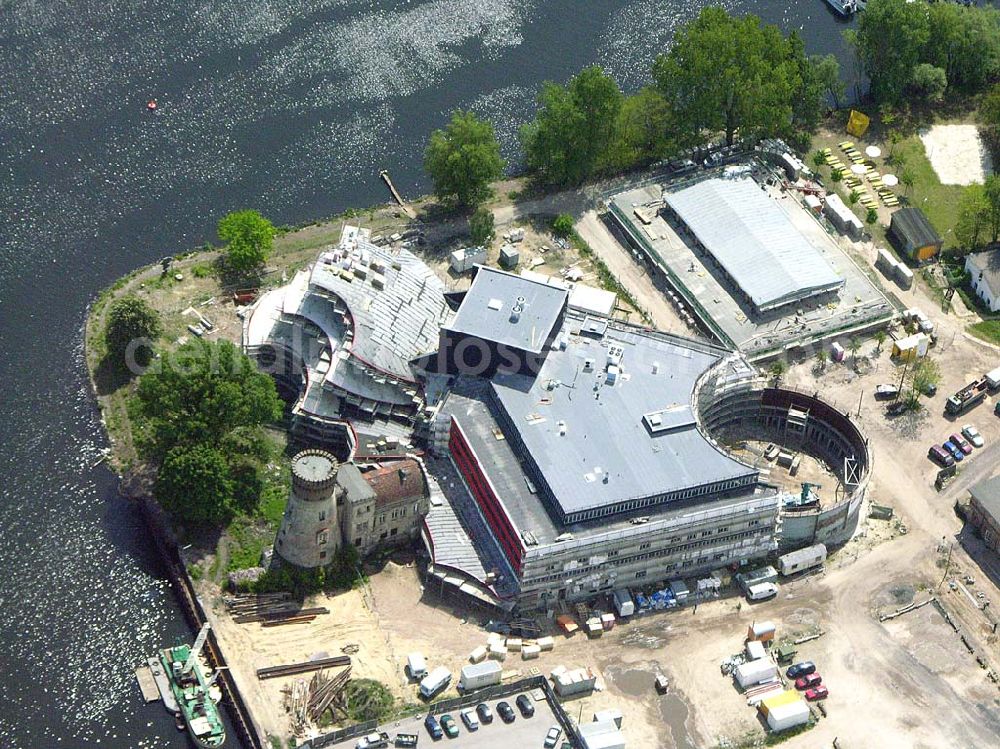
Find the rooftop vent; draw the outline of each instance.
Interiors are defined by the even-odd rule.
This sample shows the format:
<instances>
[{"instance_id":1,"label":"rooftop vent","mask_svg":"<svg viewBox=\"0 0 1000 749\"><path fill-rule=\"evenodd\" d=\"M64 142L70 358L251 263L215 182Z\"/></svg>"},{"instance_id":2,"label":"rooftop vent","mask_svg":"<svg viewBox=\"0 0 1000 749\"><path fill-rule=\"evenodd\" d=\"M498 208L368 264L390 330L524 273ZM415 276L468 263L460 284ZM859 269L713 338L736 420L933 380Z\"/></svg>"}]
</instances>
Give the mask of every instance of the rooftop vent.
<instances>
[{"instance_id":1,"label":"rooftop vent","mask_svg":"<svg viewBox=\"0 0 1000 749\"><path fill-rule=\"evenodd\" d=\"M494 298L491 298L488 303L488 307L490 310L499 311L503 305L502 300Z\"/></svg>"},{"instance_id":2,"label":"rooftop vent","mask_svg":"<svg viewBox=\"0 0 1000 749\"><path fill-rule=\"evenodd\" d=\"M519 321L522 310L522 308L519 304L515 304L511 309L510 318L509 317L510 322L515 323Z\"/></svg>"}]
</instances>

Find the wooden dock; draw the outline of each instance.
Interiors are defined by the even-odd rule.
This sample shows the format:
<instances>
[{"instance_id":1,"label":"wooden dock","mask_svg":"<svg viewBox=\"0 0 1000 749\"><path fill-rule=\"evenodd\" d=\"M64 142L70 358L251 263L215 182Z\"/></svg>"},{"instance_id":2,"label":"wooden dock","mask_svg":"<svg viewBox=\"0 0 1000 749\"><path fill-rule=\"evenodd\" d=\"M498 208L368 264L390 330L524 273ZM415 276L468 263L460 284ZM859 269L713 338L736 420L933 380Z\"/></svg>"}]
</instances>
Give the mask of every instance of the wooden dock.
<instances>
[{"instance_id":1,"label":"wooden dock","mask_svg":"<svg viewBox=\"0 0 1000 749\"><path fill-rule=\"evenodd\" d=\"M150 669L146 664L135 668L135 674L140 691L145 702L150 703L160 700L160 695Z\"/></svg>"},{"instance_id":2,"label":"wooden dock","mask_svg":"<svg viewBox=\"0 0 1000 749\"><path fill-rule=\"evenodd\" d=\"M379 175L388 187L393 198L407 216L411 219L417 219L416 213L402 198L393 184L387 170L382 170Z\"/></svg>"}]
</instances>

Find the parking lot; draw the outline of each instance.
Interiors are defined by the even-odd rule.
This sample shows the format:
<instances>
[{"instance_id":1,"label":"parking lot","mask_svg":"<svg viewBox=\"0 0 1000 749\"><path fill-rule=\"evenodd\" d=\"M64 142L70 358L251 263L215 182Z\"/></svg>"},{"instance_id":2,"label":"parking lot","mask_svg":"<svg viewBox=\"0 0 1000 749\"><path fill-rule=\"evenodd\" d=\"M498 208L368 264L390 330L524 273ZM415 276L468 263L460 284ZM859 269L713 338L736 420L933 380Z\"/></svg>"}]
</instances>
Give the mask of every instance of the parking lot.
<instances>
[{"instance_id":1,"label":"parking lot","mask_svg":"<svg viewBox=\"0 0 1000 749\"><path fill-rule=\"evenodd\" d=\"M536 711L532 717L524 718L513 703L520 692L513 692L507 697L485 700L494 717L490 724L481 724L476 731L469 731L461 719L459 709L447 712L455 721L460 734L452 740L446 736L434 742L423 723L427 713L381 726L376 730L388 732L391 747L398 733L418 734L420 747L433 743L453 749L496 749L500 747L512 747L530 749L543 746L546 734L551 727L558 725L558 721L549 703L544 699L531 699ZM497 713L496 704L505 700L514 710L516 718L512 723L504 723ZM354 749L359 739L355 738L333 745L334 749ZM562 734L556 746L560 746L566 735ZM533 694L537 697L540 693L527 693L530 700ZM475 702L469 709L475 709ZM435 714L440 721L441 714Z\"/></svg>"}]
</instances>

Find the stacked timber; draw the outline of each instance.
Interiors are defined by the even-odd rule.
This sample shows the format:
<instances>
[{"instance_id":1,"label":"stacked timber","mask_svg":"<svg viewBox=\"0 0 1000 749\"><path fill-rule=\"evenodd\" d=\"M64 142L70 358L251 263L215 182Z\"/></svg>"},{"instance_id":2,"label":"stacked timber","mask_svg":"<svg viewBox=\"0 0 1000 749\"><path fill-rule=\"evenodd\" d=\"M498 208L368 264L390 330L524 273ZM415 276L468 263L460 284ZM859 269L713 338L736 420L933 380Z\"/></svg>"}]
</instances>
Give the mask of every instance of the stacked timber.
<instances>
[{"instance_id":1,"label":"stacked timber","mask_svg":"<svg viewBox=\"0 0 1000 749\"><path fill-rule=\"evenodd\" d=\"M264 594L240 596L225 601L235 623L242 624L259 622L266 627L309 622L319 615L328 614L329 610L325 607L303 608L299 602L292 599L289 593Z\"/></svg>"},{"instance_id":2,"label":"stacked timber","mask_svg":"<svg viewBox=\"0 0 1000 749\"><path fill-rule=\"evenodd\" d=\"M335 676L330 677L325 670L317 672L310 681L307 705L307 715L312 722L317 723L323 714L328 710L332 711L335 719L349 721L343 693L351 677L351 667L350 666Z\"/></svg>"},{"instance_id":3,"label":"stacked timber","mask_svg":"<svg viewBox=\"0 0 1000 749\"><path fill-rule=\"evenodd\" d=\"M313 660L297 663L262 668L257 670L258 679L262 680L300 674L323 669L328 667L349 666L351 662L350 656L343 655L324 658L318 658Z\"/></svg>"}]
</instances>

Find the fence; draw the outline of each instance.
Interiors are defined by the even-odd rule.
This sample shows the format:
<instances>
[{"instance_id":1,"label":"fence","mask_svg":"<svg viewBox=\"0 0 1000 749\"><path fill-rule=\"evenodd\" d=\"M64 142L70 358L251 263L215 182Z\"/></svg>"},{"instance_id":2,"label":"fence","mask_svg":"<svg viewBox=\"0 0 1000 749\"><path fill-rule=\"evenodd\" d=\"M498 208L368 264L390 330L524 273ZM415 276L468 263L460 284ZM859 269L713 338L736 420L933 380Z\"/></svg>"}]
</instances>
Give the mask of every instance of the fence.
<instances>
[{"instance_id":1,"label":"fence","mask_svg":"<svg viewBox=\"0 0 1000 749\"><path fill-rule=\"evenodd\" d=\"M538 689L542 690L566 738L575 749L582 749L583 745L577 726L571 721L559 702L547 679L543 676L539 675L504 684L491 686L466 694L440 701L418 710L408 711L396 716L395 720L425 712L431 715L438 715L451 712L457 712L485 701L508 697L520 692L530 691ZM301 749L322 749L350 739L370 733L376 730L379 724L375 721L370 721L339 729L301 745Z\"/></svg>"}]
</instances>

